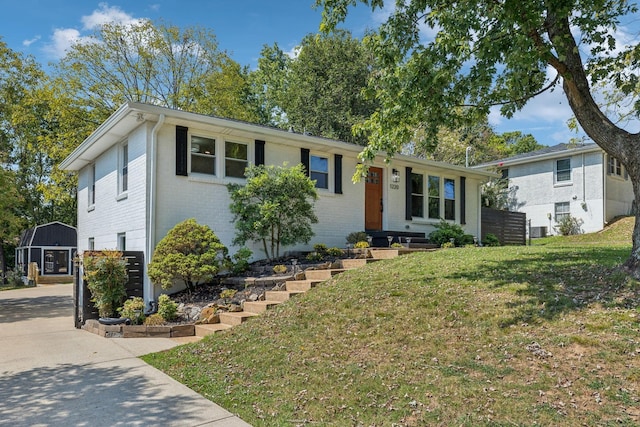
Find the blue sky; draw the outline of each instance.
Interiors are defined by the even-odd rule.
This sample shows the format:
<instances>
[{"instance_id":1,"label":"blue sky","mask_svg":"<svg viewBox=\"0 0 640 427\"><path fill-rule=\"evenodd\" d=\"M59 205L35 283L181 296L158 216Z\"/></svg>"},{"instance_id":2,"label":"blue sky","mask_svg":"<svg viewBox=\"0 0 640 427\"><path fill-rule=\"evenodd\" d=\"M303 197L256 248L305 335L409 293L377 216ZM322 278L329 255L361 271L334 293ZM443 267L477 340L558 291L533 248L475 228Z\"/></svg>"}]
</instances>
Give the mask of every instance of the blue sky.
<instances>
[{"instance_id":1,"label":"blue sky","mask_svg":"<svg viewBox=\"0 0 640 427\"><path fill-rule=\"evenodd\" d=\"M99 24L109 21L127 22L142 18L161 19L178 26L199 25L213 30L217 37L220 48L229 52L234 60L241 64L254 68L263 45L277 43L284 51L292 51L306 34L317 32L322 12L313 8L314 0L163 0L107 1L103 2L87 0L0 0L0 37L11 49L32 55L43 65L60 58L73 40L86 35ZM490 117L490 122L499 133L517 130L533 134L540 143L550 145L568 141L577 135L569 130L566 123L572 116L563 92L559 89L534 99L511 120L503 119L495 112ZM361 37L367 29L375 29L387 17L387 11L383 10L373 13L362 4L351 11L343 27L349 29L355 37ZM637 38L637 31L625 31L621 37Z\"/></svg>"}]
</instances>

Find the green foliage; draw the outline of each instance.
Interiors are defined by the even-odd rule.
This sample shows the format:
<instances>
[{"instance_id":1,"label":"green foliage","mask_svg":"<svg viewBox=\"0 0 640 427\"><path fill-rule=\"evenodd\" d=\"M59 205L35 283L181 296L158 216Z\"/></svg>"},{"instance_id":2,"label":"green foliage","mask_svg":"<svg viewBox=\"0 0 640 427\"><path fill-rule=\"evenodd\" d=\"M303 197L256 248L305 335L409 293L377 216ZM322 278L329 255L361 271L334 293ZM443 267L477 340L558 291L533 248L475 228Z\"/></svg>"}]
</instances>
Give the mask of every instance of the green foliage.
<instances>
[{"instance_id":1,"label":"green foliage","mask_svg":"<svg viewBox=\"0 0 640 427\"><path fill-rule=\"evenodd\" d=\"M7 285L13 287L20 287L25 285L22 272L17 266L12 270L7 271L6 275ZM2 285L1 281L0 285Z\"/></svg>"},{"instance_id":2,"label":"green foliage","mask_svg":"<svg viewBox=\"0 0 640 427\"><path fill-rule=\"evenodd\" d=\"M557 232L563 236L582 234L582 230L581 227L584 222L582 219L568 215L561 218L558 222L558 224L554 227Z\"/></svg>"},{"instance_id":3,"label":"green foliage","mask_svg":"<svg viewBox=\"0 0 640 427\"><path fill-rule=\"evenodd\" d=\"M118 311L121 317L129 318L133 324L138 325L143 324L146 317L144 313L145 307L143 298L139 297L135 297L125 301L123 307L119 308Z\"/></svg>"},{"instance_id":4,"label":"green foliage","mask_svg":"<svg viewBox=\"0 0 640 427\"><path fill-rule=\"evenodd\" d=\"M283 274L287 272L287 268L286 266L282 264L278 264L273 267L273 272L277 274Z\"/></svg>"},{"instance_id":5,"label":"green foliage","mask_svg":"<svg viewBox=\"0 0 640 427\"><path fill-rule=\"evenodd\" d=\"M450 243L453 238L455 246L462 246L466 243L464 231L460 225L451 223L444 220L441 220L439 224L435 225L436 230L430 233L428 237L430 242L440 246L446 243Z\"/></svg>"},{"instance_id":6,"label":"green foliage","mask_svg":"<svg viewBox=\"0 0 640 427\"><path fill-rule=\"evenodd\" d=\"M346 236L346 239L347 243L355 244L358 242L365 241L366 243L367 239L367 234L363 231L360 231L356 232L352 232Z\"/></svg>"},{"instance_id":7,"label":"green foliage","mask_svg":"<svg viewBox=\"0 0 640 427\"><path fill-rule=\"evenodd\" d=\"M342 249L335 247L331 247L326 250L326 255L332 257L339 257L343 256L344 253Z\"/></svg>"},{"instance_id":8,"label":"green foliage","mask_svg":"<svg viewBox=\"0 0 640 427\"><path fill-rule=\"evenodd\" d=\"M148 268L148 276L154 284L160 284L163 289L170 289L177 280L182 280L189 291L193 290L197 284L209 281L219 272L227 252L227 248L223 245L213 231L206 225L199 225L195 219L188 219L174 226L157 245Z\"/></svg>"},{"instance_id":9,"label":"green foliage","mask_svg":"<svg viewBox=\"0 0 640 427\"><path fill-rule=\"evenodd\" d=\"M326 255L327 251L328 248L326 244L320 243L318 243L313 245L314 251L323 256Z\"/></svg>"},{"instance_id":10,"label":"green foliage","mask_svg":"<svg viewBox=\"0 0 640 427\"><path fill-rule=\"evenodd\" d=\"M354 248L358 249L369 248L370 245L369 244L367 241L359 241L354 244Z\"/></svg>"},{"instance_id":11,"label":"green foliage","mask_svg":"<svg viewBox=\"0 0 640 427\"><path fill-rule=\"evenodd\" d=\"M455 248L455 243L454 243L450 241L441 244L441 248L446 249Z\"/></svg>"},{"instance_id":12,"label":"green foliage","mask_svg":"<svg viewBox=\"0 0 640 427\"><path fill-rule=\"evenodd\" d=\"M318 262L323 260L324 256L321 254L317 252L311 252L307 254L306 259L307 261L314 262Z\"/></svg>"},{"instance_id":13,"label":"green foliage","mask_svg":"<svg viewBox=\"0 0 640 427\"><path fill-rule=\"evenodd\" d=\"M493 233L490 233L486 234L484 239L482 243L483 243L484 246L494 246L492 247L500 246L500 242L498 238Z\"/></svg>"},{"instance_id":14,"label":"green foliage","mask_svg":"<svg viewBox=\"0 0 640 427\"><path fill-rule=\"evenodd\" d=\"M154 313L146 317L144 321L144 325L149 326L160 326L165 324L166 322L164 318L158 313Z\"/></svg>"},{"instance_id":15,"label":"green foliage","mask_svg":"<svg viewBox=\"0 0 640 427\"><path fill-rule=\"evenodd\" d=\"M85 252L82 257L84 276L92 296L92 301L99 312L100 317L112 317L123 302L126 297L126 292L125 285L128 278L126 267L126 262L121 252L105 250L106 251L89 252Z\"/></svg>"},{"instance_id":16,"label":"green foliage","mask_svg":"<svg viewBox=\"0 0 640 427\"><path fill-rule=\"evenodd\" d=\"M405 246L400 243L396 242L391 244L391 248L402 248Z\"/></svg>"},{"instance_id":17,"label":"green foliage","mask_svg":"<svg viewBox=\"0 0 640 427\"><path fill-rule=\"evenodd\" d=\"M176 302L172 300L169 296L165 294L161 294L158 298L158 309L157 313L166 321L172 321L176 319L177 315L177 310L178 306Z\"/></svg>"},{"instance_id":18,"label":"green foliage","mask_svg":"<svg viewBox=\"0 0 640 427\"><path fill-rule=\"evenodd\" d=\"M220 294L220 298L221 298L228 302L231 299L236 295L237 291L236 289L224 289Z\"/></svg>"},{"instance_id":19,"label":"green foliage","mask_svg":"<svg viewBox=\"0 0 640 427\"><path fill-rule=\"evenodd\" d=\"M233 275L239 275L243 273L249 269L250 265L249 261L254 253L250 249L246 247L242 247L232 256L232 260L229 266L230 270Z\"/></svg>"},{"instance_id":20,"label":"green foliage","mask_svg":"<svg viewBox=\"0 0 640 427\"><path fill-rule=\"evenodd\" d=\"M302 165L288 168L285 163L282 167L270 166L251 166L246 169L245 175L247 179L245 185L229 184L228 188L232 202L229 208L233 214L236 233L233 243L243 245L248 241L262 242L263 249L267 258L271 259L279 257L281 247L301 243L308 243L313 235L312 224L317 223L317 218L313 210L313 203L318 197L314 183L306 174Z\"/></svg>"}]
</instances>

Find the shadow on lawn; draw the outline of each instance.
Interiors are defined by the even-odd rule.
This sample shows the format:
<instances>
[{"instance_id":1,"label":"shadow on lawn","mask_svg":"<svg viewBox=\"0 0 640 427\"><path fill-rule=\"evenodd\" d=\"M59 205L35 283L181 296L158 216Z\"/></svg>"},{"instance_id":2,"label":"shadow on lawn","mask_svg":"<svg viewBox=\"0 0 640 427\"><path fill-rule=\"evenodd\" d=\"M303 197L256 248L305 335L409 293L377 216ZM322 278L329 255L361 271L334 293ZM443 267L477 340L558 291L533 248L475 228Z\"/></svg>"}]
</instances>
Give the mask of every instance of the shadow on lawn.
<instances>
[{"instance_id":1,"label":"shadow on lawn","mask_svg":"<svg viewBox=\"0 0 640 427\"><path fill-rule=\"evenodd\" d=\"M627 277L618 267L629 255L629 248L602 248L583 250L560 249L524 254L520 258L503 261L488 261L472 270L458 272L450 277L456 279L463 279L482 282L495 289L513 286L519 287L514 293L525 298L507 304L513 311L513 316L500 325L504 327L525 322L534 323L542 319L549 320L566 311L577 310L589 304L598 302L609 307L632 308L640 306L640 283Z\"/></svg>"}]
</instances>

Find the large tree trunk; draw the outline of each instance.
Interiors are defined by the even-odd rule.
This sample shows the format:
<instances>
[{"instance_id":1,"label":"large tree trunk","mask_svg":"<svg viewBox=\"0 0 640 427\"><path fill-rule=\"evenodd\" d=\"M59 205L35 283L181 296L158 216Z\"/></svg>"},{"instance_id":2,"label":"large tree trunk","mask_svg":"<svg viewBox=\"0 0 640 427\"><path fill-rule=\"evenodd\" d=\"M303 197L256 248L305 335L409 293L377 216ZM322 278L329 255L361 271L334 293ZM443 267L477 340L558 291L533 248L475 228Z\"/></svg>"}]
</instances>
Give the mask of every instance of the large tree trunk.
<instances>
[{"instance_id":1,"label":"large tree trunk","mask_svg":"<svg viewBox=\"0 0 640 427\"><path fill-rule=\"evenodd\" d=\"M569 104L579 123L588 136L608 154L615 157L623 163L626 168L633 185L636 206L640 208L640 134L632 134L617 126L608 118L604 115L592 97L590 86L580 55L579 50L571 31L568 17L557 15L553 11L549 11L545 24L550 39L557 56L549 55L549 64L556 69L563 79L563 88L568 100ZM635 226L632 239L632 250L629 258L623 266L636 278L640 278L640 218L636 212Z\"/></svg>"}]
</instances>

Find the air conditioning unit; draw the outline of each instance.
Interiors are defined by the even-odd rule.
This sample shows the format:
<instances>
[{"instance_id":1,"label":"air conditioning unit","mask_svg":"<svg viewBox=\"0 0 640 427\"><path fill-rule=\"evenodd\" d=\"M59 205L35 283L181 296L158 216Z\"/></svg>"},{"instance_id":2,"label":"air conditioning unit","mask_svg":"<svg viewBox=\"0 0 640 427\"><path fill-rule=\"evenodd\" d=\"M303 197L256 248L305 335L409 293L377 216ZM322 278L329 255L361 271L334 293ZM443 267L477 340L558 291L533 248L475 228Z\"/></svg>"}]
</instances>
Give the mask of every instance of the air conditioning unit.
<instances>
[{"instance_id":1,"label":"air conditioning unit","mask_svg":"<svg viewBox=\"0 0 640 427\"><path fill-rule=\"evenodd\" d=\"M545 226L541 226L537 227L531 227L530 230L530 237L533 238L539 238L546 237L547 235L547 227Z\"/></svg>"}]
</instances>

